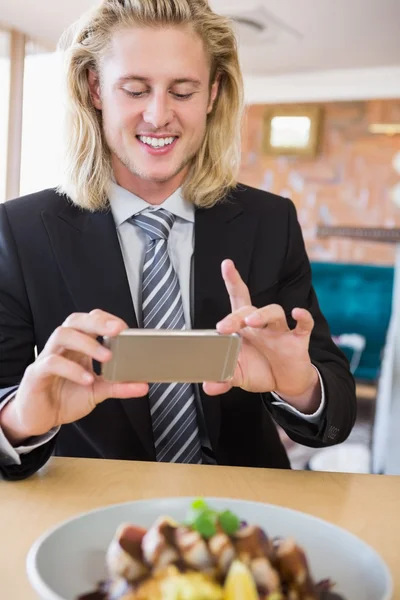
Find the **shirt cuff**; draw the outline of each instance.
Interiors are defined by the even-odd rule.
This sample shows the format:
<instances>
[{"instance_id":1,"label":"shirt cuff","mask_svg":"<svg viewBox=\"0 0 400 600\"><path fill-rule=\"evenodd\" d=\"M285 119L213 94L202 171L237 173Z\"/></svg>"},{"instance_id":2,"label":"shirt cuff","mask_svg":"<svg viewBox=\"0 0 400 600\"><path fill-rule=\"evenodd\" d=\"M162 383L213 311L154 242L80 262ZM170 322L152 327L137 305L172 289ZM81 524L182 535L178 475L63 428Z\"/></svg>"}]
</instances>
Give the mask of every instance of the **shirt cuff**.
<instances>
[{"instance_id":1,"label":"shirt cuff","mask_svg":"<svg viewBox=\"0 0 400 600\"><path fill-rule=\"evenodd\" d=\"M50 441L59 431L60 427L56 427L47 433L41 436L30 437L25 444L17 447L13 447L0 428L0 463L5 466L10 465L21 465L21 460L20 456L27 454ZM12 400L14 399L18 388L13 391L0 402L0 411Z\"/></svg>"},{"instance_id":2,"label":"shirt cuff","mask_svg":"<svg viewBox=\"0 0 400 600\"><path fill-rule=\"evenodd\" d=\"M276 400L271 402L273 405L281 408L290 412L298 417L311 423L319 424L325 408L325 391L324 386L321 375L318 369L313 365L312 365L317 372L319 379L321 390L321 400L320 405L316 412L312 414L307 414L303 413L289 404L284 400L280 396L274 392L270 392Z\"/></svg>"}]
</instances>

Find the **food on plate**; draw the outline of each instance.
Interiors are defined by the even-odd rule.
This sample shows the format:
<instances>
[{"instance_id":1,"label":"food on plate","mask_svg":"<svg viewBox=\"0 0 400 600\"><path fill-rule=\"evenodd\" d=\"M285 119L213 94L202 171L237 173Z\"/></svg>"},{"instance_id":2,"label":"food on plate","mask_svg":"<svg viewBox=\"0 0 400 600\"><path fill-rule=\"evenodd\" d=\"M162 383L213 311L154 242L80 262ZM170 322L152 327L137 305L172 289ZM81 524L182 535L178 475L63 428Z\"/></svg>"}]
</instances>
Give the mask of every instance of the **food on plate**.
<instances>
[{"instance_id":1,"label":"food on plate","mask_svg":"<svg viewBox=\"0 0 400 600\"><path fill-rule=\"evenodd\" d=\"M242 521L230 511L216 512L201 498L192 503L187 517L183 523L178 523L167 516L159 517L148 530L131 524L124 524L119 527L107 551L106 559L108 579L99 585L97 591L82 597L78 600L345 600L331 591L333 586L328 579L318 583L313 580L304 551L292 539L270 538L260 527Z\"/></svg>"}]
</instances>

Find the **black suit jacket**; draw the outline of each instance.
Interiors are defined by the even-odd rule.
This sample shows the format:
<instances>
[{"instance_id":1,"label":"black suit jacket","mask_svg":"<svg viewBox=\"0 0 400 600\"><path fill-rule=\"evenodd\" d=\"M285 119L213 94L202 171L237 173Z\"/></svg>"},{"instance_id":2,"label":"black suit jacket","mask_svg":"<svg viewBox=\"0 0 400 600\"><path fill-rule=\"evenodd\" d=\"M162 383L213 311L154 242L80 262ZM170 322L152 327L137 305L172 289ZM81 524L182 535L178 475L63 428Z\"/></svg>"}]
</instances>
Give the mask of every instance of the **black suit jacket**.
<instances>
[{"instance_id":1,"label":"black suit jacket","mask_svg":"<svg viewBox=\"0 0 400 600\"><path fill-rule=\"evenodd\" d=\"M327 324L320 311L311 283L310 268L295 210L290 200L240 185L225 200L212 208L195 210L194 288L194 328L214 328L217 322L230 312L230 303L220 271L221 261L226 258L232 259L249 288L254 305L259 307L272 303L282 304L292 326L291 311L296 306L305 307L312 313L315 323L310 345L311 360L320 371L326 391L326 411L320 425L311 424L273 406L271 394L248 393L237 388L220 397L201 396L207 432L218 463L228 465L288 468L289 463L272 418L282 425L293 440L314 447L338 443L346 439L353 425L356 413L354 383L345 358L333 343ZM99 308L121 317L132 327L137 326L133 304L115 226L111 212L89 213L74 206L69 199L50 189L0 205L0 399L19 383L27 366L34 360L34 346L40 353L52 332L73 312L86 312ZM63 426L57 437L44 446L22 457L22 465L0 466L3 476L9 479L23 478L37 471L51 455L146 460L155 460L148 397L128 400L110 399L101 404L88 416L73 424Z\"/></svg>"}]
</instances>

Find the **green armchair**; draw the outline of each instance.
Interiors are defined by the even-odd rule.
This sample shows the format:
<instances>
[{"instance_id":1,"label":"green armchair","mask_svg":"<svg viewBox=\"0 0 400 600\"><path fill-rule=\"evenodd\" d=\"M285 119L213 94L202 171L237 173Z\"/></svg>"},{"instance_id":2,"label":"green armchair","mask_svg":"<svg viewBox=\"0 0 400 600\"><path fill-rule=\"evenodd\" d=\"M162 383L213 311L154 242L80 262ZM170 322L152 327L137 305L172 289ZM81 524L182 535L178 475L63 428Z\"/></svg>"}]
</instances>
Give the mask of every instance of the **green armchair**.
<instances>
[{"instance_id":1,"label":"green armchair","mask_svg":"<svg viewBox=\"0 0 400 600\"><path fill-rule=\"evenodd\" d=\"M365 340L365 346L360 353L358 365L355 369L354 375L358 380L370 383L377 381L379 375L382 355L391 314L394 271L393 267L343 263L311 262L313 283L321 309L329 324L333 338L345 339L343 335L358 334L352 337ZM354 357L354 347L338 344L351 361Z\"/></svg>"}]
</instances>

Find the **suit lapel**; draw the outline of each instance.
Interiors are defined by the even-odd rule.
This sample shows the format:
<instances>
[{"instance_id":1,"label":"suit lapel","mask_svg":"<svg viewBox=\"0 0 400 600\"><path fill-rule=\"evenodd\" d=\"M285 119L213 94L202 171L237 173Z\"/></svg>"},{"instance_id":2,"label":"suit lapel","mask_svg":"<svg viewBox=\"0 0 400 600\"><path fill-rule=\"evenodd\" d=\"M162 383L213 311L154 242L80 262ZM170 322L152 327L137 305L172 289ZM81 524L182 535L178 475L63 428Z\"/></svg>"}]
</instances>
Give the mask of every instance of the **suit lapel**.
<instances>
[{"instance_id":1,"label":"suit lapel","mask_svg":"<svg viewBox=\"0 0 400 600\"><path fill-rule=\"evenodd\" d=\"M42 215L59 267L76 308L76 312L89 312L96 307L122 318L130 328L138 327L125 268L112 213L90 213L68 203L57 217L44 212ZM154 449L148 397L120 401L129 420L150 457L154 457Z\"/></svg>"},{"instance_id":2,"label":"suit lapel","mask_svg":"<svg viewBox=\"0 0 400 600\"><path fill-rule=\"evenodd\" d=\"M223 260L229 258L233 260L243 279L247 283L249 276L250 263L254 244L255 229L257 224L256 220L244 210L238 202L228 197L226 200L209 209L197 209L195 219L194 285L194 327L198 329L215 329L216 323L231 312L229 297L221 273L221 264ZM222 397L209 397L201 391L202 403L207 429L213 449L217 450L221 423L221 405Z\"/></svg>"}]
</instances>

